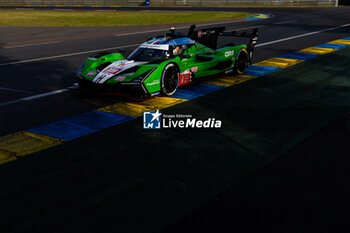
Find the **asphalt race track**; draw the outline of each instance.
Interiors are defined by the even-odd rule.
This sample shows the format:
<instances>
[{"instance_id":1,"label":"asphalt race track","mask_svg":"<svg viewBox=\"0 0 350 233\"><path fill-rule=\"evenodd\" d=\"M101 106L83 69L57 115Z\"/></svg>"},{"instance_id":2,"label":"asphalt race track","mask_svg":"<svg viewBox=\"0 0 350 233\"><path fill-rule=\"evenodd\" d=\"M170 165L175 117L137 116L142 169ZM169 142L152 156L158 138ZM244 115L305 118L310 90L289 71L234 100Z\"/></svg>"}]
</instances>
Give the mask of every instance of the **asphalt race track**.
<instances>
[{"instance_id":1,"label":"asphalt race track","mask_svg":"<svg viewBox=\"0 0 350 233\"><path fill-rule=\"evenodd\" d=\"M15 101L21 98L64 89L75 83L74 72L84 59L88 56L90 51L116 47L124 47L130 50L135 49L134 45L139 44L149 37L161 34L161 32L134 34L128 34L124 36L105 36L88 39L62 41L58 43L0 49L0 67L2 76L0 88L14 89L18 91L1 90L0 104L1 108L1 116L0 135L4 135L21 130L27 129L57 120L65 117L84 112L116 102L115 98L90 96L80 92L69 92L23 102L4 105L9 102ZM257 12L267 13L271 12L275 16L273 19L223 24L229 30L244 28L259 26L260 32L258 44L263 44L267 42L274 42L278 40L303 34L340 26L349 23L349 8L343 6L342 8L298 9L253 9ZM257 48L254 60L256 62L311 46L347 36L349 32L349 26L317 34L265 45ZM22 63L21 62L41 58L44 60ZM234 9L238 11L252 11L252 9ZM69 55L73 53L85 53L80 55ZM68 55L68 56L56 58L49 57ZM135 32L134 28L128 30ZM115 30L113 34L119 34ZM13 41L7 41L9 45ZM6 65L13 62L14 64Z\"/></svg>"},{"instance_id":2,"label":"asphalt race track","mask_svg":"<svg viewBox=\"0 0 350 233\"><path fill-rule=\"evenodd\" d=\"M223 191L220 187L231 180L223 178L222 182L206 184L215 190L211 191L194 176L192 182L198 185L197 190L200 197L189 196L185 201L175 199L173 205L189 205L170 213L161 207L169 205L165 196L151 195L153 186L152 179L157 170L171 180L170 184L163 180L157 183L160 193L168 194L185 192L186 186L181 178L170 175L177 169L187 178L191 176L184 161L184 167L174 167L179 161L184 160L186 154L182 154L175 158L177 150L182 151L188 150L192 155L203 153L200 146L201 138L206 142L205 136L196 131L184 135L178 132L153 134L149 136L141 131L130 136L142 123L137 122L106 130L55 149L42 152L19 161L11 162L0 167L1 179L0 183L2 203L2 232L76 232L80 230L87 232L121 232L159 232L173 222ZM98 51L125 48L130 51L149 37L161 34L166 25L147 27L113 27L111 32L104 29L93 28L90 32L85 29L56 31L40 37L32 31L12 32L14 36L4 35L0 40L0 136L35 127L81 113L116 103L121 100L115 97L94 95L81 90L72 90L66 89L75 83L74 72L88 54ZM338 8L295 8L231 9L235 11L248 11L273 15L265 20L219 23L228 30L250 30L255 27L259 27L259 40L255 52L254 63L316 45L350 36L350 7L340 7ZM269 151L262 146L260 157L253 144L250 149L235 147L228 149L222 146L218 153L230 150L246 155L246 159L238 158L227 163L242 162L242 166L235 167L241 172L239 178L248 176L247 170L254 170L263 159L272 160L286 150L281 147L276 155L268 156ZM195 111L200 115L211 109L214 113L223 112L226 104L219 99L224 96L230 101L229 89L208 97L182 106L174 106L178 112ZM254 87L277 83L279 73L271 76L266 84L262 78L236 88L237 104L254 103L254 98L265 98L263 92L246 93ZM118 145L119 151L112 157L107 153L117 146L108 144L106 138L119 138L121 143L126 143L126 137L130 137L141 145L149 147L158 143L169 142L168 152L162 147L147 148L145 154L140 153L132 154L137 148L131 149ZM159 198L159 212L141 220L143 211L152 205L146 201ZM181 142L174 139L180 135L189 140L194 136L199 137L193 147L178 148ZM142 183L137 176L141 174L149 174L149 179L139 187L130 186L129 181ZM341 53L329 56L318 62L324 65L345 56ZM299 78L301 74L292 68L283 72L288 79ZM321 78L313 77L309 81L319 88L324 83ZM70 157L69 151L78 153L79 149L89 150L91 145L91 152ZM117 180L118 174L130 174L129 180ZM305 74L313 63L298 66ZM81 193L75 185L79 185L92 193ZM314 114L317 122L322 122L321 127L328 122ZM200 160L194 155L191 160L215 162L208 157L204 160ZM105 145L106 151L99 151L95 144ZM309 125L311 133L318 129L315 123ZM289 144L297 143L306 135L297 139L291 139ZM119 206L122 213L112 209L114 204ZM332 119L340 113L338 109L332 113ZM275 103L283 106L283 97ZM118 171L113 170L112 164L118 164ZM233 118L242 119L243 115L236 114ZM256 163L246 163L247 157ZM23 35L30 35L29 39L23 40ZM215 101L219 102L216 108L208 108L215 105ZM276 119L275 131L280 122ZM148 219L152 217L158 218L152 222ZM223 165L218 164L224 170L228 168ZM263 117L265 112L256 113ZM170 162L169 155L174 155ZM178 25L182 28L188 25ZM143 191L149 195L143 196Z\"/></svg>"}]
</instances>

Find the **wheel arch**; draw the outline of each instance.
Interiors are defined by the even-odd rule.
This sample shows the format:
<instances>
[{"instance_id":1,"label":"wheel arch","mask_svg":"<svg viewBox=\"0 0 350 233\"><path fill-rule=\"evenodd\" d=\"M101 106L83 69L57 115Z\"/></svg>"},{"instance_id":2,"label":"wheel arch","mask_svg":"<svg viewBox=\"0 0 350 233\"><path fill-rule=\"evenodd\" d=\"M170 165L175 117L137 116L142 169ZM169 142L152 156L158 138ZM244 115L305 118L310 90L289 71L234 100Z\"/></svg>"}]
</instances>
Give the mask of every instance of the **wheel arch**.
<instances>
[{"instance_id":1,"label":"wheel arch","mask_svg":"<svg viewBox=\"0 0 350 233\"><path fill-rule=\"evenodd\" d=\"M244 73L244 72L247 68L249 64L249 55L246 47L241 47L239 50L235 59L234 67L234 71L235 73L240 75ZM246 56L246 60L247 58L245 69L243 71L239 70L238 66L237 68L237 64L239 61L239 56L243 51Z\"/></svg>"},{"instance_id":2,"label":"wheel arch","mask_svg":"<svg viewBox=\"0 0 350 233\"><path fill-rule=\"evenodd\" d=\"M160 89L161 94L165 95L170 96L175 93L179 85L179 76L181 71L179 65L178 66L177 62L173 61L171 61L167 62L164 66L161 74L160 87L161 91ZM169 95L165 93L164 92L164 82L163 84L164 80L163 79L166 71L166 67L170 65L174 65L175 68L177 72L177 82L176 87L173 93Z\"/></svg>"}]
</instances>

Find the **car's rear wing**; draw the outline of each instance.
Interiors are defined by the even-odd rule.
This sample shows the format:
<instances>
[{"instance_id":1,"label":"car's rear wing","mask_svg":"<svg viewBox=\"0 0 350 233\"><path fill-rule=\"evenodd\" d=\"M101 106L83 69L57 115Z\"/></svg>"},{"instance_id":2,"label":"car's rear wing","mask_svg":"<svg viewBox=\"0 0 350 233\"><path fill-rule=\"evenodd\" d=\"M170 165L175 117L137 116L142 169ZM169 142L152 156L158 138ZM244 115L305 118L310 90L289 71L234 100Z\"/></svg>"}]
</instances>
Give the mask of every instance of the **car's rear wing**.
<instances>
[{"instance_id":1,"label":"car's rear wing","mask_svg":"<svg viewBox=\"0 0 350 233\"><path fill-rule=\"evenodd\" d=\"M220 27L196 30L196 26L192 25L189 30L188 35L190 38L209 47L209 48L216 49L217 47L217 41L219 36L245 37L250 38L249 44L247 44L249 50L253 50L256 44L256 42L258 38L258 29L256 28L255 27L251 33L247 33L246 31L240 32L233 31L227 32L225 32L225 27Z\"/></svg>"},{"instance_id":2,"label":"car's rear wing","mask_svg":"<svg viewBox=\"0 0 350 233\"><path fill-rule=\"evenodd\" d=\"M217 44L218 36L225 31L225 27L218 27L214 28L202 29L196 30L196 26L194 25L192 25L189 30L188 35L190 38L206 46L215 50L217 48Z\"/></svg>"},{"instance_id":3,"label":"car's rear wing","mask_svg":"<svg viewBox=\"0 0 350 233\"><path fill-rule=\"evenodd\" d=\"M250 38L249 45L255 46L258 38L258 28L254 28L252 32L250 33L245 32L247 31L239 32L234 31L228 32L223 32L219 35L222 36L228 36L239 37L243 37Z\"/></svg>"}]
</instances>

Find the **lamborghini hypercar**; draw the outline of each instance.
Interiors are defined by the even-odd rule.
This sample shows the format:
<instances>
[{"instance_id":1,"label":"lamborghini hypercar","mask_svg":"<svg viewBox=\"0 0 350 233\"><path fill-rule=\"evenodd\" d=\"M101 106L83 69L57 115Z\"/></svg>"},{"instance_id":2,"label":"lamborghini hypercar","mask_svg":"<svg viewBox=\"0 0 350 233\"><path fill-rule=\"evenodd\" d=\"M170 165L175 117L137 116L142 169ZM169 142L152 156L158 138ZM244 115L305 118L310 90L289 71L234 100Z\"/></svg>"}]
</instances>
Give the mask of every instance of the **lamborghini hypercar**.
<instances>
[{"instance_id":1,"label":"lamborghini hypercar","mask_svg":"<svg viewBox=\"0 0 350 233\"><path fill-rule=\"evenodd\" d=\"M221 27L202 29L196 29L196 25L192 25L187 34L176 32L175 28L171 28L165 35L151 38L142 44L136 49L126 58L123 51L112 53L107 52L95 54L87 58L76 72L79 87L97 92L111 94L124 95L133 98L142 99L152 97L157 95L170 96L174 94L179 87L189 85L193 82L202 78L233 72L237 74L243 74L249 64L251 64L253 54L258 35L257 28L250 33L245 32L225 31L225 27ZM231 43L217 48L217 41L220 36L239 37L245 37L250 38L248 44L237 44Z\"/></svg>"}]
</instances>

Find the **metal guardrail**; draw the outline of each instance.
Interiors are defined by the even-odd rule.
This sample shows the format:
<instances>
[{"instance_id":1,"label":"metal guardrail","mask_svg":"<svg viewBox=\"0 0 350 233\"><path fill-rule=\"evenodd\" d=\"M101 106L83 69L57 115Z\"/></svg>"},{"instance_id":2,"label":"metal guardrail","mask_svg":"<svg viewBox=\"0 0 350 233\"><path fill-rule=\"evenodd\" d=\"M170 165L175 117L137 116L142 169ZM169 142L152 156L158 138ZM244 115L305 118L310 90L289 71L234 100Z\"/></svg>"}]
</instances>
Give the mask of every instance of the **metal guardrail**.
<instances>
[{"instance_id":1,"label":"metal guardrail","mask_svg":"<svg viewBox=\"0 0 350 233\"><path fill-rule=\"evenodd\" d=\"M338 6L338 0L271 0L206 0L150 0L151 5L184 6L302 6L306 5L317 6ZM117 6L140 6L145 4L145 0L0 0L0 5L33 5L37 6L41 5L52 6Z\"/></svg>"}]
</instances>

